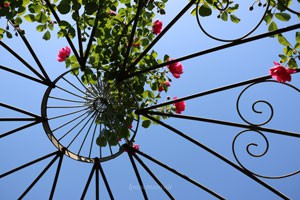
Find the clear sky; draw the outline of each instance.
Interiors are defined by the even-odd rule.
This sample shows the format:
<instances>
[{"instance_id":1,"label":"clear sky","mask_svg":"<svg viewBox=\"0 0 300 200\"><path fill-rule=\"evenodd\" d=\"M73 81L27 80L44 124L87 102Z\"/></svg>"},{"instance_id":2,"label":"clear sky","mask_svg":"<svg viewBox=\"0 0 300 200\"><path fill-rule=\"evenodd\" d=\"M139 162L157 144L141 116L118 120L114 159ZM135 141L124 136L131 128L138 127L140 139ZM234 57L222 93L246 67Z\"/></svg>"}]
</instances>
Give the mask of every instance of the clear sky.
<instances>
[{"instance_id":1,"label":"clear sky","mask_svg":"<svg viewBox=\"0 0 300 200\"><path fill-rule=\"evenodd\" d=\"M154 124L149 129L139 128L135 141L140 145L140 150L201 184L227 199L282 199L212 154L164 127ZM162 102L166 100L167 96L179 98L262 76L268 75L269 68L273 67L273 61L279 61L278 55L283 49L273 37L259 40L183 61L184 73L180 79L173 79L167 95L163 94ZM257 158L249 156L246 150L248 144L257 143L258 147L250 146L250 153L259 154L265 150L266 144L262 137L256 132L247 131L238 137L234 146L240 162L254 172L266 176L278 176L299 170L300 162L298 153L300 149L299 137L289 137L272 133L264 133L269 143L269 149L265 156ZM262 114L255 113L250 109L254 101L265 100L273 105L274 113L272 120L262 127L299 133L298 117L299 109L296 105L299 101L299 91L288 86L272 82L256 84L249 88L241 98L240 105L242 115L252 123L260 123L270 116L270 108L262 103L256 107ZM0 174L8 171L52 152L57 151L46 135L41 123L0 139ZM224 44L213 40L204 35L197 25L196 18L187 12L163 37L154 47L161 57L165 54L178 58ZM232 149L234 137L247 129L196 121L169 118L163 122L177 129L237 165ZM238 115L236 107L237 97L246 86L244 86L188 100L183 115L194 116L248 125ZM1 83L0 88L0 102L40 115L41 103L46 87L40 84L0 70ZM125 152L115 159L101 163L115 199L144 199L129 158ZM93 164L76 161L68 157L64 157L54 196L54 199L79 199L82 193ZM258 22L264 10L257 7L251 13L248 9L252 2L250 1L241 5L238 15L241 19L241 24L235 25L230 22L222 23L214 16L203 19L203 26L212 34L225 39L233 39L250 31ZM63 63L58 63L56 59L58 50L68 44L65 39L54 39L49 42L42 41L41 34L35 33L33 25L26 25L26 36L51 79L53 80L66 71ZM216 199L212 195L143 157L139 156L176 199ZM0 179L0 199L7 200L17 199L48 164L52 158L48 158L24 169ZM300 177L299 174L281 179L260 179L292 199L300 199L299 183ZM57 160L25 197L25 199L48 199L51 189L57 165ZM136 163L147 191L149 199L168 199L168 197L159 187L140 164ZM28 69L2 47L0 47L0 64L20 72L33 75ZM2 40L33 66L37 66L19 36L11 40ZM167 15L156 18L162 20L164 28L189 1L169 1L166 6ZM27 124L22 122L0 122L1 134ZM0 118L25 117L19 113L0 107ZM86 199L95 199L95 175L87 192ZM102 177L100 177L100 199L109 199ZM251 35L251 37L267 31L264 21L260 28ZM299 88L299 75L292 75L292 85ZM280 23L281 27L299 23L298 19L293 18L289 23ZM286 34L293 44L295 31ZM6 22L1 18L1 28ZM294 7L299 9L299 4L295 3Z\"/></svg>"}]
</instances>

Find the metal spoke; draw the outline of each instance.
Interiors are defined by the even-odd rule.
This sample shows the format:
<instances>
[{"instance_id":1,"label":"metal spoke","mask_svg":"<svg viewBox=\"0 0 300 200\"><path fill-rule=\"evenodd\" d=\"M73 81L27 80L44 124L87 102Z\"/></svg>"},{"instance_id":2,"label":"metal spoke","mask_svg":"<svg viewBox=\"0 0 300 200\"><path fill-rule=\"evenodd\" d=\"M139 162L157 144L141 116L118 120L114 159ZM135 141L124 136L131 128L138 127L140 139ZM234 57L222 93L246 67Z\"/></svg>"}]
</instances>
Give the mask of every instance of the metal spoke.
<instances>
[{"instance_id":1,"label":"metal spoke","mask_svg":"<svg viewBox=\"0 0 300 200\"><path fill-rule=\"evenodd\" d=\"M59 157L59 163L58 163L56 172L53 183L51 191L49 198L51 200L53 199L54 194L56 187L59 175L60 172L63 159L63 152L60 152L59 155L60 159Z\"/></svg>"},{"instance_id":2,"label":"metal spoke","mask_svg":"<svg viewBox=\"0 0 300 200\"><path fill-rule=\"evenodd\" d=\"M75 114L89 109L90 108L85 108L83 109L69 113L57 116L49 118L47 119L50 120L51 120L63 117Z\"/></svg>"},{"instance_id":3,"label":"metal spoke","mask_svg":"<svg viewBox=\"0 0 300 200\"><path fill-rule=\"evenodd\" d=\"M94 163L94 164L91 171L87 181L83 192L81 198L81 200L84 200L85 198L86 193L88 189L92 178L95 171L96 165L96 163Z\"/></svg>"},{"instance_id":4,"label":"metal spoke","mask_svg":"<svg viewBox=\"0 0 300 200\"><path fill-rule=\"evenodd\" d=\"M114 199L113 194L111 190L108 182L102 167L100 161L99 163L99 170L100 172L104 182L107 190L109 194L111 200L113 200Z\"/></svg>"},{"instance_id":5,"label":"metal spoke","mask_svg":"<svg viewBox=\"0 0 300 200\"><path fill-rule=\"evenodd\" d=\"M30 127L40 123L41 121L42 120L38 120L36 121L35 121L31 123L17 128L4 133L0 135L0 138L2 138L14 133Z\"/></svg>"},{"instance_id":6,"label":"metal spoke","mask_svg":"<svg viewBox=\"0 0 300 200\"><path fill-rule=\"evenodd\" d=\"M284 199L290 199L281 193L277 190L272 187L259 179L250 172L242 168L229 160L211 149L197 141L190 137L186 135L182 132L168 125L163 122L158 120L151 116L146 114L145 117L146 117L159 124L170 130L180 136L187 140L196 145L200 148L204 150L218 158L228 164L242 173L252 179L272 192L280 197Z\"/></svg>"}]
</instances>

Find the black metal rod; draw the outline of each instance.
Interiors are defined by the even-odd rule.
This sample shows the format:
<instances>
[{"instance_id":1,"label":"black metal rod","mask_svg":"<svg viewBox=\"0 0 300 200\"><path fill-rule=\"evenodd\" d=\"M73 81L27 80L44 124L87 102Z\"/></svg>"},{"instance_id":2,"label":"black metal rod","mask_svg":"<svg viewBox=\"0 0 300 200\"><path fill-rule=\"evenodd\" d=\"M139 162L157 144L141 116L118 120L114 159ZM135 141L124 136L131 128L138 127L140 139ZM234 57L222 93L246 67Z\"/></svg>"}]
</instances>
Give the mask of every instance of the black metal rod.
<instances>
[{"instance_id":1,"label":"black metal rod","mask_svg":"<svg viewBox=\"0 0 300 200\"><path fill-rule=\"evenodd\" d=\"M59 152L57 151L52 153L51 153L39 158L25 164L16 168L5 173L0 175L0 178L2 178L13 173L29 166L41 161L50 157L58 154Z\"/></svg>"},{"instance_id":2,"label":"black metal rod","mask_svg":"<svg viewBox=\"0 0 300 200\"><path fill-rule=\"evenodd\" d=\"M134 62L132 64L129 68L131 68L135 67L138 62L148 53L151 49L163 36L182 16L189 10L191 6L193 6L196 1L197 0L191 0L178 14L162 31L160 34L156 36L156 37ZM126 76L125 75L125 79L135 76L136 75L141 73L137 72L135 73L130 74Z\"/></svg>"},{"instance_id":3,"label":"black metal rod","mask_svg":"<svg viewBox=\"0 0 300 200\"><path fill-rule=\"evenodd\" d=\"M64 37L65 37L72 50L80 65L82 64L81 61L81 60L80 56L79 56L77 51L72 41L68 35L67 33ZM45 1L47 5L51 11L55 19L59 24L61 20L60 19L58 15L52 6L49 0L45 0Z\"/></svg>"},{"instance_id":4,"label":"black metal rod","mask_svg":"<svg viewBox=\"0 0 300 200\"><path fill-rule=\"evenodd\" d=\"M83 50L82 39L81 30L79 26L79 21L76 21L77 37L78 38L79 52L80 58L83 58ZM77 10L75 11L78 16L80 16L79 13L79 11Z\"/></svg>"},{"instance_id":5,"label":"black metal rod","mask_svg":"<svg viewBox=\"0 0 300 200\"><path fill-rule=\"evenodd\" d=\"M55 86L58 88L66 92L67 93L71 94L72 95L80 98L86 100L84 97L78 95L63 88L59 86Z\"/></svg>"},{"instance_id":6,"label":"black metal rod","mask_svg":"<svg viewBox=\"0 0 300 200\"><path fill-rule=\"evenodd\" d=\"M85 108L83 109L69 113L61 115L60 115L53 117L52 117L47 120L51 120L63 117L75 114L89 109L90 108Z\"/></svg>"},{"instance_id":7,"label":"black metal rod","mask_svg":"<svg viewBox=\"0 0 300 200\"><path fill-rule=\"evenodd\" d=\"M134 160L132 156L130 151L128 151L128 155L130 159L132 165L136 176L138 180L140 188L141 188L142 193L145 200L148 200L147 194L144 186L140 175Z\"/></svg>"},{"instance_id":8,"label":"black metal rod","mask_svg":"<svg viewBox=\"0 0 300 200\"><path fill-rule=\"evenodd\" d=\"M85 95L87 93L83 91L72 83L64 77L61 78L73 87L80 92Z\"/></svg>"},{"instance_id":9,"label":"black metal rod","mask_svg":"<svg viewBox=\"0 0 300 200\"><path fill-rule=\"evenodd\" d=\"M251 130L257 130L271 133L288 136L300 138L300 133L294 133L292 132L266 128L252 125L236 123L232 122L225 121L199 117L182 115L172 114L163 113L159 112L150 111L146 111L147 114L154 115L164 116L176 118L191 120L204 122L218 124L223 125L236 127L243 128Z\"/></svg>"},{"instance_id":10,"label":"black metal rod","mask_svg":"<svg viewBox=\"0 0 300 200\"><path fill-rule=\"evenodd\" d=\"M97 119L97 115L94 115L94 119L93 120L90 124L88 129L86 133L82 143L77 154L79 155L82 149L87 137L88 136L93 125L95 125L95 120Z\"/></svg>"},{"instance_id":11,"label":"black metal rod","mask_svg":"<svg viewBox=\"0 0 300 200\"><path fill-rule=\"evenodd\" d=\"M130 74L126 76L125 77L124 79L130 78L137 75L149 72L150 71L166 66L173 63L182 61L186 60L214 52L243 44L257 40L272 36L278 34L295 30L300 28L300 24L296 24L291 26L290 26L273 31L258 35L244 39L237 41L232 42L224 45L219 46L205 50L195 53L167 62L156 65L143 70L138 71ZM137 59L132 65L136 65L140 59ZM141 55L145 56L142 54L141 54Z\"/></svg>"},{"instance_id":12,"label":"black metal rod","mask_svg":"<svg viewBox=\"0 0 300 200\"><path fill-rule=\"evenodd\" d=\"M61 137L57 140L60 141L62 139L72 131L76 128L78 127L76 126L79 126L82 122L88 118L91 113L88 114L88 115L81 120L67 132ZM72 119L72 122L76 120L75 118L73 121Z\"/></svg>"},{"instance_id":13,"label":"black metal rod","mask_svg":"<svg viewBox=\"0 0 300 200\"><path fill-rule=\"evenodd\" d=\"M86 101L79 101L73 100L62 98L51 96L49 96L49 98L59 100L68 102L81 103L86 103Z\"/></svg>"},{"instance_id":14,"label":"black metal rod","mask_svg":"<svg viewBox=\"0 0 300 200\"><path fill-rule=\"evenodd\" d=\"M0 121L37 121L37 119L33 118L0 118Z\"/></svg>"},{"instance_id":15,"label":"black metal rod","mask_svg":"<svg viewBox=\"0 0 300 200\"><path fill-rule=\"evenodd\" d=\"M125 71L127 62L129 57L130 51L132 47L132 45L134 38L137 25L138 21L140 17L141 11L143 7L144 2L145 4L144 0L142 0L138 2L138 6L136 14L134 20L134 22L129 39L127 48L126 53L124 58L124 62L122 68L123 72Z\"/></svg>"},{"instance_id":16,"label":"black metal rod","mask_svg":"<svg viewBox=\"0 0 300 200\"><path fill-rule=\"evenodd\" d=\"M38 72L29 64L20 56L14 51L4 43L1 41L0 40L0 45L2 46L16 58L31 71L42 80L45 81L45 78Z\"/></svg>"},{"instance_id":17,"label":"black metal rod","mask_svg":"<svg viewBox=\"0 0 300 200\"><path fill-rule=\"evenodd\" d=\"M40 119L39 121L35 121L31 123L17 128L9 131L0 135L0 138L2 138L14 133L30 127L35 125L41 122Z\"/></svg>"},{"instance_id":18,"label":"black metal rod","mask_svg":"<svg viewBox=\"0 0 300 200\"><path fill-rule=\"evenodd\" d=\"M91 171L87 181L83 192L81 198L81 200L84 200L85 198L85 196L89 186L94 173L96 165L95 166L95 162L94 164Z\"/></svg>"},{"instance_id":19,"label":"black metal rod","mask_svg":"<svg viewBox=\"0 0 300 200\"><path fill-rule=\"evenodd\" d=\"M94 116L96 115L94 113L86 122L78 132L68 145L67 147L68 149L71 145L83 130ZM93 120L91 124L92 126L93 122Z\"/></svg>"},{"instance_id":20,"label":"black metal rod","mask_svg":"<svg viewBox=\"0 0 300 200\"><path fill-rule=\"evenodd\" d=\"M175 200L175 199L171 194L166 188L159 180L154 174L136 154L133 154L133 155L135 158L142 166L155 181L166 194L169 198Z\"/></svg>"},{"instance_id":21,"label":"black metal rod","mask_svg":"<svg viewBox=\"0 0 300 200\"><path fill-rule=\"evenodd\" d=\"M99 163L99 169L104 182L107 190L109 194L111 200L114 200L113 194L111 190L105 174L100 162Z\"/></svg>"},{"instance_id":22,"label":"black metal rod","mask_svg":"<svg viewBox=\"0 0 300 200\"><path fill-rule=\"evenodd\" d=\"M23 34L19 31L18 31L21 38L29 51L39 68L44 76L46 80L45 81L49 84L51 84L51 81L49 77L41 63L31 46L27 39L26 38L24 34Z\"/></svg>"},{"instance_id":23,"label":"black metal rod","mask_svg":"<svg viewBox=\"0 0 300 200\"><path fill-rule=\"evenodd\" d=\"M78 119L89 112L90 111L88 111L84 113L79 116L77 116L77 117L73 119L58 127L52 130L52 132L54 132L63 127L69 124Z\"/></svg>"},{"instance_id":24,"label":"black metal rod","mask_svg":"<svg viewBox=\"0 0 300 200\"><path fill-rule=\"evenodd\" d=\"M18 112L31 116L36 118L40 118L40 117L34 114L29 112L15 107L2 103L0 103L0 107L4 107Z\"/></svg>"},{"instance_id":25,"label":"black metal rod","mask_svg":"<svg viewBox=\"0 0 300 200\"><path fill-rule=\"evenodd\" d=\"M29 186L24 192L18 199L18 200L23 199L26 195L39 180L48 170L54 163L59 156L58 154L57 154L44 169L36 178Z\"/></svg>"},{"instance_id":26,"label":"black metal rod","mask_svg":"<svg viewBox=\"0 0 300 200\"><path fill-rule=\"evenodd\" d=\"M22 77L33 81L39 83L49 86L50 86L49 83L46 82L36 78L30 76L26 74L21 73L18 71L13 70L9 68L5 67L1 65L0 64L0 69L4 70L11 73Z\"/></svg>"},{"instance_id":27,"label":"black metal rod","mask_svg":"<svg viewBox=\"0 0 300 200\"><path fill-rule=\"evenodd\" d=\"M97 130L98 124L96 124L94 129L92 138L90 146L89 155L89 159L91 157L92 147L93 149L94 143L94 138Z\"/></svg>"},{"instance_id":28,"label":"black metal rod","mask_svg":"<svg viewBox=\"0 0 300 200\"><path fill-rule=\"evenodd\" d=\"M78 108L87 107L86 105L81 105L79 106L47 106L47 108L51 108L51 109L55 108L62 109L74 108Z\"/></svg>"},{"instance_id":29,"label":"black metal rod","mask_svg":"<svg viewBox=\"0 0 300 200\"><path fill-rule=\"evenodd\" d=\"M270 191L284 199L290 199L287 197L279 191L275 189L261 180L255 176L250 172L242 168L229 160L216 152L209 148L192 138L186 135L182 132L170 126L159 120L158 120L151 116L146 114L144 116L161 125L187 140L216 157L228 164L239 171L258 183L263 186Z\"/></svg>"},{"instance_id":30,"label":"black metal rod","mask_svg":"<svg viewBox=\"0 0 300 200\"><path fill-rule=\"evenodd\" d=\"M100 186L99 181L99 170L98 172L99 168L99 164L100 164L98 159L96 159L95 162L95 169L96 167L95 174L95 178L96 176L95 181L95 188L96 196L96 200L99 200L100 199L99 194L99 190Z\"/></svg>"},{"instance_id":31,"label":"black metal rod","mask_svg":"<svg viewBox=\"0 0 300 200\"><path fill-rule=\"evenodd\" d=\"M140 151L133 149L133 151L141 155L151 161L164 168L178 176L184 179L190 183L202 189L212 195L219 199L224 199L224 200L226 199L213 191L202 185L196 181L181 173L165 164L144 153Z\"/></svg>"},{"instance_id":32,"label":"black metal rod","mask_svg":"<svg viewBox=\"0 0 300 200\"><path fill-rule=\"evenodd\" d=\"M52 200L53 198L57 183L59 175L60 172L63 159L63 157L64 157L62 152L60 152L59 155L60 159L59 157L59 161L58 163L56 172L53 183L51 191L49 198L49 200Z\"/></svg>"}]
</instances>

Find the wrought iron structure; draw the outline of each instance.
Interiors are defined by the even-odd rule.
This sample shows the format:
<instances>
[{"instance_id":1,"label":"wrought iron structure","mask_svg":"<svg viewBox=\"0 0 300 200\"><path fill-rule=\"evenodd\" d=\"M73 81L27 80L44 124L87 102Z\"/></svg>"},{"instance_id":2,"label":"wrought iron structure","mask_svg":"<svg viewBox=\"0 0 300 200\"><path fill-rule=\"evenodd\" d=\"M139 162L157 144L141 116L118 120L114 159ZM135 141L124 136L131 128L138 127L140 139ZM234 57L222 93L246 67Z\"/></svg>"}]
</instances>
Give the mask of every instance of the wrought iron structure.
<instances>
[{"instance_id":1,"label":"wrought iron structure","mask_svg":"<svg viewBox=\"0 0 300 200\"><path fill-rule=\"evenodd\" d=\"M139 118L135 120L134 128L130 129L132 137L129 141L119 142L117 146L111 146L94 148L96 134L102 129L101 125L94 123L97 117L108 104L119 104L110 100L109 93L106 89L106 83L99 81L97 85L84 85L80 79L69 72L64 73L55 79L51 79L27 38L27 35L19 34L19 36L25 44L37 66L37 70L20 55L3 41L0 41L1 49L8 52L25 66L33 76L19 71L11 67L0 65L1 70L3 74L12 74L25 79L41 85L45 91L40 105L33 105L41 108L41 114L34 114L12 104L0 103L1 109L15 112L18 117L0 117L1 127L5 127L9 123L15 124L12 129L1 131L0 137L2 142L21 131L37 126L45 133L57 150L9 170L1 171L0 179L3 184L9 176L51 158L47 165L17 198L22 200L35 186L49 169L54 169L53 182L49 185L51 193L45 194L45 198L53 199L59 183L64 159L67 156L77 161L90 163L86 167L91 168L86 180L82 180L84 184L80 198L85 199L89 189L93 187L95 191L94 199L100 199L101 189L100 185L102 177L109 199L115 199L114 191L118 189L112 187L109 179L103 166L106 161L111 162L111 160L122 154L127 154L137 180L143 199L149 199L149 191L145 185L140 170L144 169L165 195L164 198L177 199L155 172L151 170L147 163L151 163L164 169L179 178L186 183L193 185L216 199L224 199L228 197L191 178L185 173L179 171L175 166L171 166L142 151L133 148L127 143L132 143L138 134ZM265 148L262 153L252 152L251 148L259 145L256 143L249 143L246 148L248 155L255 157L262 157L266 155L269 149L270 143L266 133L280 135L298 140L300 136L299 132L293 132L264 127L273 119L274 111L272 104L265 100L257 100L252 105L252 111L262 114L256 107L260 104L269 107L269 115L265 121L256 123L244 116L240 103L245 93L251 88L261 84L281 84L293 90L299 95L300 89L290 84L284 84L269 80L272 76L268 75L209 90L141 109L136 105L136 114L149 119L175 134L184 140L223 162L281 199L289 199L290 197L274 187L266 180L273 179L282 179L299 174L299 170L284 175L274 176L264 175L256 172L243 163L243 158L239 157L236 145L239 138L249 132L257 133L263 140ZM236 102L236 109L242 122L235 122L195 116L162 113L155 109L182 101L196 100L202 97L226 91L234 89L241 89ZM172 118L237 128L241 130L234 138L232 142L232 152L234 160L227 157L207 146L198 139L194 138L187 133L174 127L166 121L160 121L155 116ZM212 36L203 28L199 16L195 17L200 28L208 37L226 43L163 63L156 66L151 66L147 69L129 74L125 79L166 66L173 63L187 60L272 36L300 29L299 23L273 31L255 35L255 31L262 23L263 17L252 31L236 39L223 39ZM163 30L132 65L133 67L141 60L187 11L194 6L199 7L195 0L191 0ZM67 37L66 38L74 53L77 52L76 48L71 39ZM81 45L77 58L84 59L83 52ZM53 16L60 22L55 10L51 8ZM299 16L299 12L288 9L292 13ZM91 186L91 179L95 179L95 185ZM0 96L4 96L7 91L2 91ZM0 149L5 153L10 150ZM2 160L1 165L8 161ZM50 2L46 0L47 4L51 6ZM5 200L11 197L4 197ZM79 40L79 45L83 42Z\"/></svg>"}]
</instances>

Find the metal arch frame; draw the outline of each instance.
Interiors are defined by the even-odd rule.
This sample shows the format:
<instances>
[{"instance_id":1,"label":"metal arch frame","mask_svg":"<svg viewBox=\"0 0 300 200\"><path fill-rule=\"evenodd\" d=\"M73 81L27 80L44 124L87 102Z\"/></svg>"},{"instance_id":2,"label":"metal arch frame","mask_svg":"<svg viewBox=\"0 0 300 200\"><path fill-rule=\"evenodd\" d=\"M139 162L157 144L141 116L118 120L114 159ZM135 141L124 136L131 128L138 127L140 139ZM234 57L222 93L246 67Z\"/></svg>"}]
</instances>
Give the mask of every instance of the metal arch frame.
<instances>
[{"instance_id":1,"label":"metal arch frame","mask_svg":"<svg viewBox=\"0 0 300 200\"><path fill-rule=\"evenodd\" d=\"M261 77L195 94L175 100L142 109L135 110L138 115L142 115L170 130L181 137L223 161L237 170L283 199L289 199L287 196L261 180L261 178L273 178L271 177L261 176L249 170L239 162L235 156L238 164L235 163L182 132L161 121L157 120L154 115L206 122L215 124L242 128L248 130L282 135L296 138L300 138L300 133L291 132L267 128L245 122L247 124L243 124L232 122L191 116L161 113L152 110L166 105L170 105L177 102L198 98L207 95L243 86L249 87L250 85L267 81L272 76ZM128 155L138 182L141 188L144 199L148 199L147 191L144 186L136 162L136 160L145 171L151 176L166 195L171 199L175 199L172 195L140 157L147 159L192 184L205 191L218 199L225 199L224 197L174 169L145 153L135 149L130 146L125 144L122 148L126 151ZM152 66L147 69L129 74L120 78L124 80L137 75L166 66L173 63L186 60L203 55L246 43L261 39L278 34L298 29L300 28L300 24L296 24L291 26L255 36L238 39L223 45L181 57L177 59L154 66ZM50 79L27 39L24 35L19 34L35 61L38 67L39 71L29 64L13 50L8 46L4 42L0 41L0 45L10 53L33 73L36 77L30 76L1 65L0 69L51 88L56 86ZM48 199L53 199L61 168L64 156L68 150L64 147L59 147L57 151L46 155L36 159L0 175L1 179L11 174L42 161L51 157L52 159L49 163L20 196L19 199L22 199L53 165L59 157L50 194ZM2 139L32 126L34 126L47 120L44 114L40 116L10 105L0 103L0 107L12 110L26 116L23 118L0 118L0 122L28 121L30 123L1 134L0 137ZM110 199L114 199L112 191L101 164L101 160L95 156L91 171L82 193L81 199L85 199L84 198L90 185L91 180L95 175L95 189L96 191L95 198L99 200L99 181L100 183L99 172L102 177L109 195ZM185 14L187 10L195 4L196 0L191 0L154 40L135 62L128 67L134 67L178 20ZM84 56L81 38L78 36L79 46L79 55L71 39L66 36L68 42L76 56L82 68L84 68L92 41L96 26L92 29L92 36L88 43L86 54ZM49 0L45 0L57 21L60 21L59 17L56 12L52 7ZM139 6L138 12L132 22L137 25L142 6ZM126 54L126 61L130 51L130 44ZM77 34L80 35L80 30L77 23ZM134 28L131 34L131 42L134 35ZM300 173L298 171L289 175L293 175ZM285 178L286 176L275 177L278 178ZM124 62L124 66L128 63Z\"/></svg>"}]
</instances>

